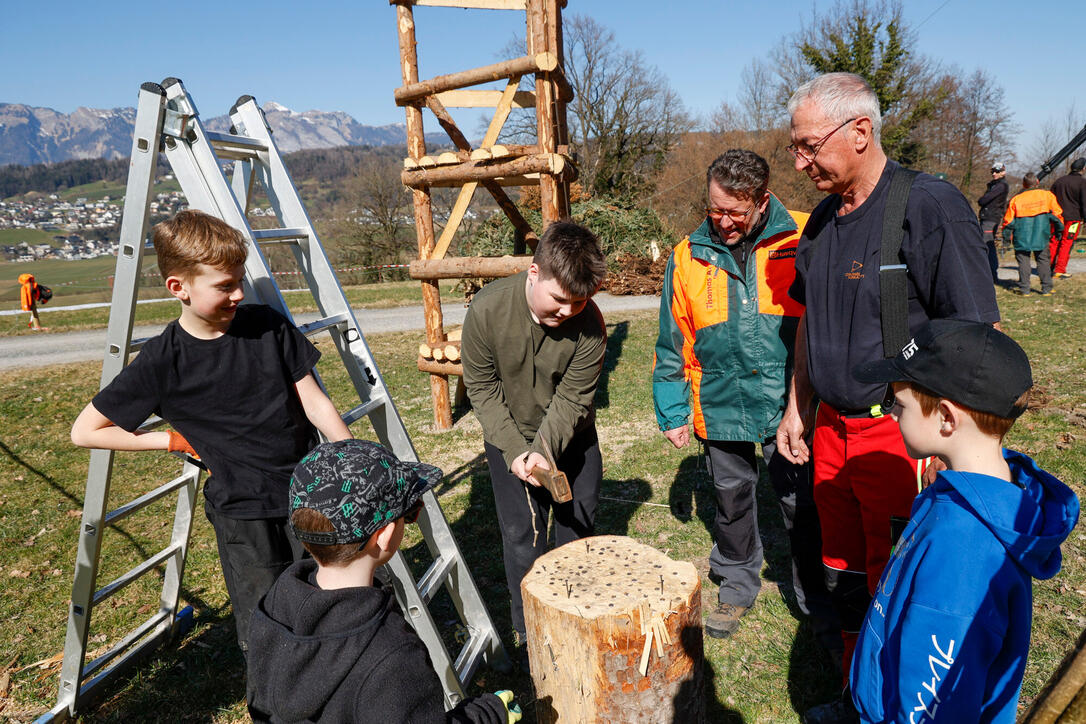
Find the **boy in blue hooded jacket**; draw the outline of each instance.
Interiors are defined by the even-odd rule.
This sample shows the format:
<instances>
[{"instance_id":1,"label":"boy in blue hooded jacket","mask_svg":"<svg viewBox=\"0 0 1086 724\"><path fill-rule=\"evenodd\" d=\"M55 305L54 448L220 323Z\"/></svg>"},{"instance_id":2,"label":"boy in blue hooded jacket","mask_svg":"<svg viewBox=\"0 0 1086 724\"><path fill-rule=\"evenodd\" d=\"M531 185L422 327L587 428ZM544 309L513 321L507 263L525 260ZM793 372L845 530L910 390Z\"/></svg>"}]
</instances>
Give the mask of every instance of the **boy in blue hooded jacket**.
<instances>
[{"instance_id":1,"label":"boy in blue hooded jacket","mask_svg":"<svg viewBox=\"0 0 1086 724\"><path fill-rule=\"evenodd\" d=\"M910 518L886 567L860 633L850 673L853 700L864 722L1013 722L1029 646L1032 611L1032 578L1048 579L1061 569L1060 545L1078 521L1079 503L1073 492L1027 456L1002 448L1002 438L1025 409L1033 378L1025 352L1006 335L983 323L945 319L928 322L895 358L859 365L853 373L861 381L892 383L895 401L891 413L899 424L907 451L915 458L937 456L949 466L915 499Z\"/></svg>"}]
</instances>

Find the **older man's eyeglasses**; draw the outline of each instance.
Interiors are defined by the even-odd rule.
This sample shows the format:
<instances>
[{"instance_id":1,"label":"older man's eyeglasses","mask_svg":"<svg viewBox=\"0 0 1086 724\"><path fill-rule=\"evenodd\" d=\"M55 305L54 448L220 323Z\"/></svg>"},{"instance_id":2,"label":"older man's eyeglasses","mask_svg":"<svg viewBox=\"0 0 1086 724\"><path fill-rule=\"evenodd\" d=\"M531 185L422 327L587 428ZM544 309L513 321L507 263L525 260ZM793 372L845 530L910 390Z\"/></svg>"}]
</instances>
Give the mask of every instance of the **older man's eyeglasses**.
<instances>
[{"instance_id":1,"label":"older man's eyeglasses","mask_svg":"<svg viewBox=\"0 0 1086 724\"><path fill-rule=\"evenodd\" d=\"M802 147L795 144L791 144L785 148L796 160L801 160L807 164L813 163L820 150L831 137L845 126L858 119L855 117L849 119L842 123L824 136L809 147L804 145Z\"/></svg>"},{"instance_id":2,"label":"older man's eyeglasses","mask_svg":"<svg viewBox=\"0 0 1086 724\"><path fill-rule=\"evenodd\" d=\"M715 222L719 222L726 216L734 223L738 224L742 223L749 216L758 203L754 203L745 211L735 211L720 209L712 207L707 207L707 215Z\"/></svg>"}]
</instances>

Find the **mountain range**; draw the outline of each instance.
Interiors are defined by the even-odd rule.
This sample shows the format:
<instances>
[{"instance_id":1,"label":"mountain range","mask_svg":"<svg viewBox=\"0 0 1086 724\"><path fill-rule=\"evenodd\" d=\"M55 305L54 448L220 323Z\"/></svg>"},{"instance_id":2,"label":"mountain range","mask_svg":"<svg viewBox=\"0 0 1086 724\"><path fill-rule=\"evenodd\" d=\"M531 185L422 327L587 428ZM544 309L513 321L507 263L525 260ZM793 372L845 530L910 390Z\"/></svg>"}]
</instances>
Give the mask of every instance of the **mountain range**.
<instances>
[{"instance_id":1,"label":"mountain range","mask_svg":"<svg viewBox=\"0 0 1086 724\"><path fill-rule=\"evenodd\" d=\"M136 111L132 108L96 109L81 107L68 115L49 108L12 103L0 103L0 165L17 164L28 165L86 158L125 158L131 151ZM351 145L383 146L407 143L404 124L372 126L362 124L346 113L314 110L296 112L272 100L262 106L281 152ZM208 130L227 131L231 125L227 115L204 120ZM441 145L449 143L444 134L427 134L427 140Z\"/></svg>"}]
</instances>

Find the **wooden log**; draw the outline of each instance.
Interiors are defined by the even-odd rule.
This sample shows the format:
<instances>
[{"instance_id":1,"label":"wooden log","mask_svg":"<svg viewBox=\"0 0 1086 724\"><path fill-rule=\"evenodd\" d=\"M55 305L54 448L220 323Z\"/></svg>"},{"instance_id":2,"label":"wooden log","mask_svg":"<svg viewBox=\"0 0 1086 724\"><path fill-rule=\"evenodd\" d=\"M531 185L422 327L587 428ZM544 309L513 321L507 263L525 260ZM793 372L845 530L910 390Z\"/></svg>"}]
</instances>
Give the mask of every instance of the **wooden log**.
<instances>
[{"instance_id":1,"label":"wooden log","mask_svg":"<svg viewBox=\"0 0 1086 724\"><path fill-rule=\"evenodd\" d=\"M420 6L451 7L455 8L476 9L515 10L525 10L525 0L390 0L390 4L397 4L405 2Z\"/></svg>"},{"instance_id":2,"label":"wooden log","mask_svg":"<svg viewBox=\"0 0 1086 724\"><path fill-rule=\"evenodd\" d=\"M405 86L418 82L418 71L414 20L411 6L401 4L396 7L401 72ZM413 207L420 260L428 258L433 250L435 242L431 199L428 187L413 189ZM443 339L443 323L438 284L436 280L428 280L421 283L427 343L435 344ZM452 416L447 375L432 374L430 378L435 430L441 431L448 430L452 428ZM405 107L408 155L416 161L425 155L425 141L421 108L409 105Z\"/></svg>"},{"instance_id":3,"label":"wooden log","mask_svg":"<svg viewBox=\"0 0 1086 724\"><path fill-rule=\"evenodd\" d=\"M403 185L414 188L426 186L459 185L466 182L496 179L535 173L557 176L562 174L569 163L567 158L557 153L542 153L537 155L492 162L474 161L451 166L428 168L405 169L400 173Z\"/></svg>"},{"instance_id":4,"label":"wooden log","mask_svg":"<svg viewBox=\"0 0 1086 724\"><path fill-rule=\"evenodd\" d=\"M455 90L437 94L438 100L447 107L462 108L494 108L499 103L503 91L493 90ZM535 94L530 91L517 91L513 100L513 107L522 109L535 107Z\"/></svg>"},{"instance_id":5,"label":"wooden log","mask_svg":"<svg viewBox=\"0 0 1086 724\"><path fill-rule=\"evenodd\" d=\"M420 371L429 373L433 375L450 376L463 376L463 369L461 363L445 362L440 362L424 359L420 357L417 361L417 366Z\"/></svg>"},{"instance_id":6,"label":"wooden log","mask_svg":"<svg viewBox=\"0 0 1086 724\"><path fill-rule=\"evenodd\" d=\"M451 330L447 332L447 339L450 341L454 341L459 342L461 339L462 331L462 327Z\"/></svg>"},{"instance_id":7,"label":"wooden log","mask_svg":"<svg viewBox=\"0 0 1086 724\"><path fill-rule=\"evenodd\" d=\"M461 355L460 345L459 342L450 342L452 341L446 343L443 349L445 359L451 362L459 362Z\"/></svg>"},{"instance_id":8,"label":"wooden log","mask_svg":"<svg viewBox=\"0 0 1086 724\"><path fill-rule=\"evenodd\" d=\"M419 356L426 359L432 359L433 355L432 348L426 343L424 342L419 344L418 349Z\"/></svg>"},{"instance_id":9,"label":"wooden log","mask_svg":"<svg viewBox=\"0 0 1086 724\"><path fill-rule=\"evenodd\" d=\"M397 105L410 105L420 101L427 96L447 91L527 74L543 72L552 70L558 66L558 58L550 53L542 52L454 73L435 77L424 81L407 83L393 92Z\"/></svg>"},{"instance_id":10,"label":"wooden log","mask_svg":"<svg viewBox=\"0 0 1086 724\"><path fill-rule=\"evenodd\" d=\"M435 362L441 362L445 361L444 346L438 345L431 348L432 356Z\"/></svg>"},{"instance_id":11,"label":"wooden log","mask_svg":"<svg viewBox=\"0 0 1086 724\"><path fill-rule=\"evenodd\" d=\"M1076 644L1067 654L1046 683L1040 694L1020 720L1021 724L1055 724L1059 722L1080 722L1085 720L1082 715L1086 713L1086 630L1082 631Z\"/></svg>"},{"instance_id":12,"label":"wooden log","mask_svg":"<svg viewBox=\"0 0 1086 724\"><path fill-rule=\"evenodd\" d=\"M528 269L533 259L528 256L505 256L501 257L446 257L442 259L413 260L408 267L411 278L431 280L468 278L497 278L506 277Z\"/></svg>"},{"instance_id":13,"label":"wooden log","mask_svg":"<svg viewBox=\"0 0 1086 724\"><path fill-rule=\"evenodd\" d=\"M521 583L530 667L535 688L537 720L540 724L586 722L608 724L635 722L641 723L704 722L704 707L702 687L703 650L700 579L693 564L673 561L659 551L622 536L598 536L569 543L538 558Z\"/></svg>"}]
</instances>

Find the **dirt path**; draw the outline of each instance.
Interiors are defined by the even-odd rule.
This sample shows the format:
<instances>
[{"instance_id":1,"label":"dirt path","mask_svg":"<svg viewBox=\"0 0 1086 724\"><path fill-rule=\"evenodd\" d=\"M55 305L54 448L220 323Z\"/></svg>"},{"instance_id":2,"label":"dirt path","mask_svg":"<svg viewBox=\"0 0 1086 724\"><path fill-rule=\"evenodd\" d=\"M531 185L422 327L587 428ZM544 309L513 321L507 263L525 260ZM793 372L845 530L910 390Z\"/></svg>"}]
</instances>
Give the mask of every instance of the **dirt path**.
<instances>
[{"instance_id":1,"label":"dirt path","mask_svg":"<svg viewBox=\"0 0 1086 724\"><path fill-rule=\"evenodd\" d=\"M63 363L99 360L104 356L106 334L104 329L54 334L48 333L0 338L0 370ZM364 335L386 332L420 330L425 328L422 305L376 310L354 310ZM604 316L613 311L658 310L660 298L653 296L627 296L615 297L601 292L595 298ZM466 309L462 303L442 305L445 326L462 324ZM133 332L134 339L156 335L163 326L136 326ZM316 318L315 313L297 317L297 323L306 323Z\"/></svg>"}]
</instances>

